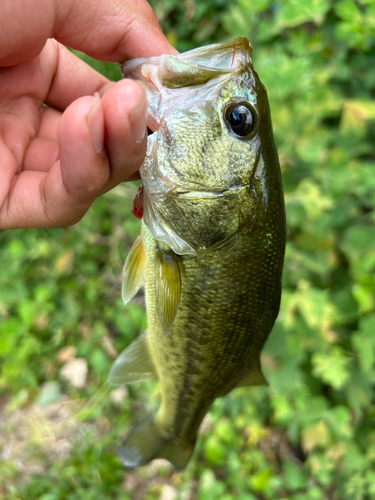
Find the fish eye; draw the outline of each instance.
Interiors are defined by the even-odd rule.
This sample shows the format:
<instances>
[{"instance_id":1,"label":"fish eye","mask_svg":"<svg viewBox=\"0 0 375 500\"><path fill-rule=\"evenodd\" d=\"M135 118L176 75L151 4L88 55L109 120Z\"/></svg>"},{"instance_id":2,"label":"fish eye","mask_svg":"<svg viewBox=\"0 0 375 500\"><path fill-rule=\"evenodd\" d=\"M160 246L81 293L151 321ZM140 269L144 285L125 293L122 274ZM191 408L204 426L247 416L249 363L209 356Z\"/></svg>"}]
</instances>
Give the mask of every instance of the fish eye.
<instances>
[{"instance_id":1,"label":"fish eye","mask_svg":"<svg viewBox=\"0 0 375 500\"><path fill-rule=\"evenodd\" d=\"M241 137L245 137L249 135L255 130L257 123L257 115L255 111L251 105L246 102L241 103L235 103L228 107L225 114L226 120L228 124L231 129L236 135Z\"/></svg>"}]
</instances>

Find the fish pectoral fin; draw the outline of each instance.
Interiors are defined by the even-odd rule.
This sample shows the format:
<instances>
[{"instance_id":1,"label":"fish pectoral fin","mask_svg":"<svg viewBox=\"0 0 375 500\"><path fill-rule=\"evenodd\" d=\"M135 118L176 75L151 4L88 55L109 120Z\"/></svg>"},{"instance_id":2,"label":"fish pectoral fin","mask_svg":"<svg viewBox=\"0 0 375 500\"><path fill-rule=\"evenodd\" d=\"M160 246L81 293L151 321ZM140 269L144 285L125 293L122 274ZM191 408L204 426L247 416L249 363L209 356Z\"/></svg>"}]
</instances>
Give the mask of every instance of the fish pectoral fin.
<instances>
[{"instance_id":1,"label":"fish pectoral fin","mask_svg":"<svg viewBox=\"0 0 375 500\"><path fill-rule=\"evenodd\" d=\"M134 296L145 282L145 276L146 258L141 235L136 240L128 255L124 267L123 272L122 295L125 305Z\"/></svg>"},{"instance_id":2,"label":"fish pectoral fin","mask_svg":"<svg viewBox=\"0 0 375 500\"><path fill-rule=\"evenodd\" d=\"M268 383L264 377L264 376L261 370L260 363L261 362L257 362L254 366L252 370L238 383L236 387L262 386L268 386Z\"/></svg>"},{"instance_id":3,"label":"fish pectoral fin","mask_svg":"<svg viewBox=\"0 0 375 500\"><path fill-rule=\"evenodd\" d=\"M112 366L108 376L108 383L112 385L119 385L128 384L156 377L157 374L148 349L147 340L147 331L145 331L130 344L117 358Z\"/></svg>"},{"instance_id":4,"label":"fish pectoral fin","mask_svg":"<svg viewBox=\"0 0 375 500\"><path fill-rule=\"evenodd\" d=\"M181 279L177 256L172 250L165 252L157 248L155 255L155 283L156 305L158 314L163 330L165 336L167 336L175 318L180 301L181 291Z\"/></svg>"},{"instance_id":5,"label":"fish pectoral fin","mask_svg":"<svg viewBox=\"0 0 375 500\"><path fill-rule=\"evenodd\" d=\"M151 415L145 418L132 429L131 429L126 437L123 445L118 452L118 456L125 467L132 468L144 465L157 458L163 458L169 461L178 469L182 469L187 463L194 449L195 442L186 443L179 439L175 438L167 439L163 437L155 423L154 416Z\"/></svg>"}]
</instances>

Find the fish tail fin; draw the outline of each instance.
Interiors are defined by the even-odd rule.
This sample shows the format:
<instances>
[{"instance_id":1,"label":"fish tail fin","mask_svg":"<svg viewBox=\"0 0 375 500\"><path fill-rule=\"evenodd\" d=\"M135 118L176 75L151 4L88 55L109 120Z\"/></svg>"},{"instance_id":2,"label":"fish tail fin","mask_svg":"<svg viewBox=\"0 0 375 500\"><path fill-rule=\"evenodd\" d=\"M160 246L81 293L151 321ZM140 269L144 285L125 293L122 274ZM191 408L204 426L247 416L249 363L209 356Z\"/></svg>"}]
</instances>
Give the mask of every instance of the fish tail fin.
<instances>
[{"instance_id":1,"label":"fish tail fin","mask_svg":"<svg viewBox=\"0 0 375 500\"><path fill-rule=\"evenodd\" d=\"M157 458L162 458L166 459L173 464L176 468L181 469L186 465L189 460L194 448L195 442L188 443L178 438L173 438L167 439L162 436L156 424L153 416L149 416L144 419L130 431L125 439L123 446L118 450L118 456L125 467L131 468L144 465Z\"/></svg>"}]
</instances>

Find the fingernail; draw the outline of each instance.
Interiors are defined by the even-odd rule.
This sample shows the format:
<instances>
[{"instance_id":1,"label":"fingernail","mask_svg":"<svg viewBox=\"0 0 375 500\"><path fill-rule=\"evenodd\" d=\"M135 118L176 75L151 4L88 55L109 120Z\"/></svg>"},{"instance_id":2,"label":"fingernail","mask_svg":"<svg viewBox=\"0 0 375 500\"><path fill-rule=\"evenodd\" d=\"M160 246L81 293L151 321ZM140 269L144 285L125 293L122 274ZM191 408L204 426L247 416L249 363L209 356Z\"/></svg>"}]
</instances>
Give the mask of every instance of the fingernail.
<instances>
[{"instance_id":1,"label":"fingernail","mask_svg":"<svg viewBox=\"0 0 375 500\"><path fill-rule=\"evenodd\" d=\"M142 88L142 93L140 97L137 105L130 113L130 123L132 135L135 142L138 143L142 142L146 134L147 126L148 113L147 106L147 100L143 84L136 83Z\"/></svg>"},{"instance_id":2,"label":"fingernail","mask_svg":"<svg viewBox=\"0 0 375 500\"><path fill-rule=\"evenodd\" d=\"M90 109L87 115L87 119L89 130L90 135L92 143L97 154L102 154L104 150L104 121L102 109L100 107L100 97L98 92L95 92L94 96L94 100Z\"/></svg>"}]
</instances>

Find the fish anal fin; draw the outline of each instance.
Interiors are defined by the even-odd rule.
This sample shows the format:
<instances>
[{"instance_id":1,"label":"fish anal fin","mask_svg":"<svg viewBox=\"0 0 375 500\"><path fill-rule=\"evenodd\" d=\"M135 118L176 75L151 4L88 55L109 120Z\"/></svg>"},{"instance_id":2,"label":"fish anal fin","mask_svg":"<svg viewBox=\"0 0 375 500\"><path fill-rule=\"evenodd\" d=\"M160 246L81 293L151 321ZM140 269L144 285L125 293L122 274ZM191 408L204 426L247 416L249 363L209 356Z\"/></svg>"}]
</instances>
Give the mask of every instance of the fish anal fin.
<instances>
[{"instance_id":1,"label":"fish anal fin","mask_svg":"<svg viewBox=\"0 0 375 500\"><path fill-rule=\"evenodd\" d=\"M147 330L134 340L117 358L111 368L108 378L108 383L112 385L119 385L128 384L156 377L157 375L155 368L150 355L147 343Z\"/></svg>"},{"instance_id":2,"label":"fish anal fin","mask_svg":"<svg viewBox=\"0 0 375 500\"><path fill-rule=\"evenodd\" d=\"M176 468L181 469L186 465L194 449L195 442L187 443L177 438L166 439L161 433L158 427L155 423L154 416L147 416L130 431L126 437L123 445L118 452L118 456L125 467L132 468L144 465L157 458L162 458L166 459L173 464Z\"/></svg>"},{"instance_id":3,"label":"fish anal fin","mask_svg":"<svg viewBox=\"0 0 375 500\"><path fill-rule=\"evenodd\" d=\"M155 283L156 305L158 314L163 330L165 336L168 335L176 315L180 300L181 292L181 279L177 255L171 250L167 252L161 250L157 247L155 254Z\"/></svg>"},{"instance_id":4,"label":"fish anal fin","mask_svg":"<svg viewBox=\"0 0 375 500\"><path fill-rule=\"evenodd\" d=\"M124 267L123 274L122 295L125 305L135 295L144 283L145 277L146 258L141 235L136 240L127 257Z\"/></svg>"},{"instance_id":5,"label":"fish anal fin","mask_svg":"<svg viewBox=\"0 0 375 500\"><path fill-rule=\"evenodd\" d=\"M236 387L240 387L261 386L268 386L268 383L264 377L264 376L261 370L260 363L261 362L257 362L254 366L252 370L238 383Z\"/></svg>"}]
</instances>

